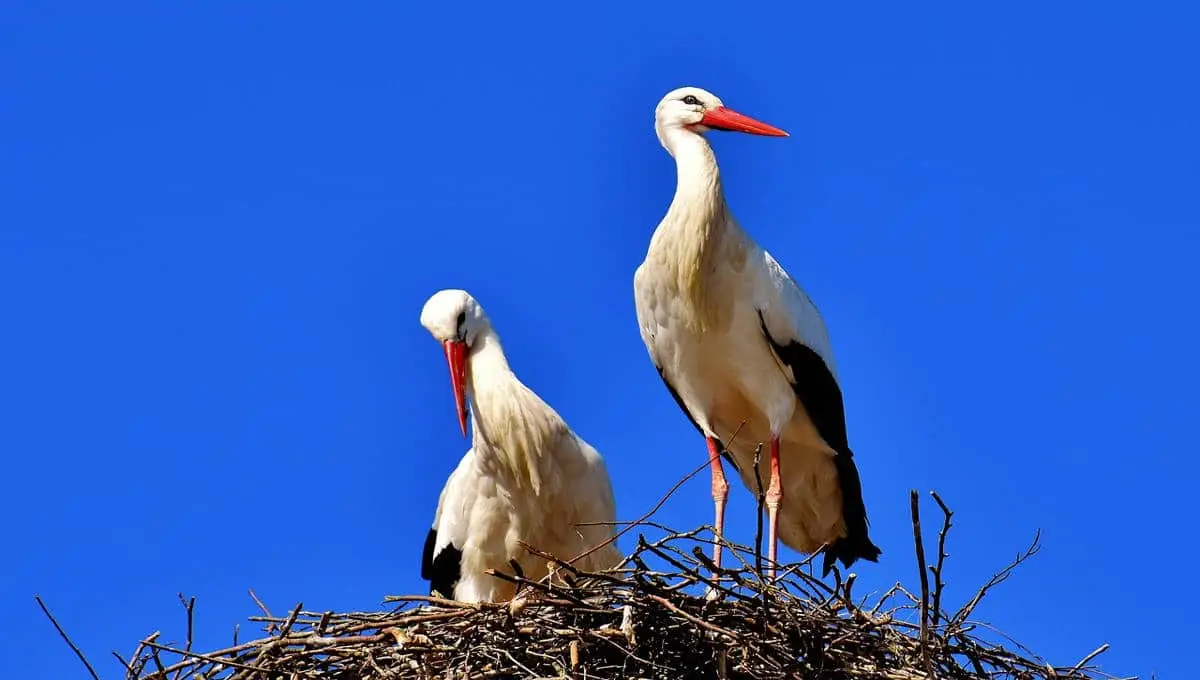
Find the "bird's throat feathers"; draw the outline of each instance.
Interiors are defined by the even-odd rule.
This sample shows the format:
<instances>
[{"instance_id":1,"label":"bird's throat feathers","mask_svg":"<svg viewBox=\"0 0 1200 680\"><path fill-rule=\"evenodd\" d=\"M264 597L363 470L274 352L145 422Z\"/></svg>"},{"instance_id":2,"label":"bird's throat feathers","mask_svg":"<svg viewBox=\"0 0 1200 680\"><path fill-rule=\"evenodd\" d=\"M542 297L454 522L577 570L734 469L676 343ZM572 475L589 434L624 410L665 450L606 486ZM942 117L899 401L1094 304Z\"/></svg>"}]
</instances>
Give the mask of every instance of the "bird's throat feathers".
<instances>
[{"instance_id":1,"label":"bird's throat feathers","mask_svg":"<svg viewBox=\"0 0 1200 680\"><path fill-rule=\"evenodd\" d=\"M565 431L565 426L552 410L515 377L509 368L495 337L486 337L472 355L469 364L468 387L472 416L473 447L481 465L519 487L539 494L542 488L542 457L551 455Z\"/></svg>"}]
</instances>

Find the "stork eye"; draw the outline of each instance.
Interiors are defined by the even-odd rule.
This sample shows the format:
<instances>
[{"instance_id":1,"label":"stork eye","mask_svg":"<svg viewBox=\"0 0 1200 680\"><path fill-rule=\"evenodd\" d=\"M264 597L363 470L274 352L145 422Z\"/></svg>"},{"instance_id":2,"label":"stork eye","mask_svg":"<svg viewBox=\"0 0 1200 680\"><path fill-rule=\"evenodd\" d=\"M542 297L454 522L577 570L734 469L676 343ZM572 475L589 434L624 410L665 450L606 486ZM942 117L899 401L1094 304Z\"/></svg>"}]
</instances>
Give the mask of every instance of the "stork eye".
<instances>
[{"instance_id":1,"label":"stork eye","mask_svg":"<svg viewBox=\"0 0 1200 680\"><path fill-rule=\"evenodd\" d=\"M465 309L458 314L456 322L456 327L457 333L460 338L464 337L464 326L466 318L466 314Z\"/></svg>"},{"instance_id":2,"label":"stork eye","mask_svg":"<svg viewBox=\"0 0 1200 680\"><path fill-rule=\"evenodd\" d=\"M690 105L696 106L700 106L701 104L700 100L696 96L692 95L687 95L682 99L683 103Z\"/></svg>"}]
</instances>

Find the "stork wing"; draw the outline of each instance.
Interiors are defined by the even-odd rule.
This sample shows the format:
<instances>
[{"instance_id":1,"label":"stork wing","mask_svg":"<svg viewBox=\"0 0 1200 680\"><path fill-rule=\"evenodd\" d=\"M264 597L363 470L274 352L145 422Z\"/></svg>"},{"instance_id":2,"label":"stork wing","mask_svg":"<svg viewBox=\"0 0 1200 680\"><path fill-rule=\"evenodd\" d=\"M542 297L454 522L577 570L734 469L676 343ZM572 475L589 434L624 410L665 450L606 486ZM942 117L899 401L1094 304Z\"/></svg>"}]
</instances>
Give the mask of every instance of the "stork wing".
<instances>
[{"instance_id":1,"label":"stork wing","mask_svg":"<svg viewBox=\"0 0 1200 680\"><path fill-rule=\"evenodd\" d=\"M771 346L783 372L791 384L817 430L826 443L840 453L849 453L842 395L838 382L832 350L827 330L819 311L808 296L767 251L759 249L757 272L754 294L763 333Z\"/></svg>"},{"instance_id":2,"label":"stork wing","mask_svg":"<svg viewBox=\"0 0 1200 680\"><path fill-rule=\"evenodd\" d=\"M784 343L796 341L808 347L820 357L836 381L836 368L827 329L818 309L806 293L772 256L769 252L760 249L761 264L759 278L756 284L756 298L770 334L777 342Z\"/></svg>"},{"instance_id":3,"label":"stork wing","mask_svg":"<svg viewBox=\"0 0 1200 680\"><path fill-rule=\"evenodd\" d=\"M465 544L466 520L467 514L462 510L471 485L475 452L471 449L465 454L441 491L433 523L424 545L421 564L421 578L430 582L431 593L436 592L446 598L454 598L453 588L460 578L462 554L461 547Z\"/></svg>"}]
</instances>

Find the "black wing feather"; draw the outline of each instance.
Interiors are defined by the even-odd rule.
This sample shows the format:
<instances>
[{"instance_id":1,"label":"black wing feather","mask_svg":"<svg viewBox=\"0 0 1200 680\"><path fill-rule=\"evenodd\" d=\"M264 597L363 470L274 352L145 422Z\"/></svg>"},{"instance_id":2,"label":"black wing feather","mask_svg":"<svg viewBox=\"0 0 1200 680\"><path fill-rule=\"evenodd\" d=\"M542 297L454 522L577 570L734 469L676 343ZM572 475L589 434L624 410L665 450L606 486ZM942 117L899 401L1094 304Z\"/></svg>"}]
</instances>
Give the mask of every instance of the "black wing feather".
<instances>
[{"instance_id":1,"label":"black wing feather","mask_svg":"<svg viewBox=\"0 0 1200 680\"><path fill-rule=\"evenodd\" d=\"M795 393L822 438L836 453L834 459L843 500L843 516L847 529L847 535L824 547L823 573L827 575L836 559L848 568L859 558L877 563L881 550L872 543L868 535L868 523L862 494L860 477L848 441L842 392L825 361L811 348L795 340L781 345L770 335L760 309L759 314L763 335L780 361L792 370L794 378L792 385Z\"/></svg>"},{"instance_id":2,"label":"black wing feather","mask_svg":"<svg viewBox=\"0 0 1200 680\"><path fill-rule=\"evenodd\" d=\"M454 595L453 590L461 575L461 564L462 554L460 550L451 544L447 544L435 556L434 551L437 540L436 528L431 528L427 536L423 551L421 569L421 578L430 582L430 594L438 594L442 597L452 599Z\"/></svg>"}]
</instances>

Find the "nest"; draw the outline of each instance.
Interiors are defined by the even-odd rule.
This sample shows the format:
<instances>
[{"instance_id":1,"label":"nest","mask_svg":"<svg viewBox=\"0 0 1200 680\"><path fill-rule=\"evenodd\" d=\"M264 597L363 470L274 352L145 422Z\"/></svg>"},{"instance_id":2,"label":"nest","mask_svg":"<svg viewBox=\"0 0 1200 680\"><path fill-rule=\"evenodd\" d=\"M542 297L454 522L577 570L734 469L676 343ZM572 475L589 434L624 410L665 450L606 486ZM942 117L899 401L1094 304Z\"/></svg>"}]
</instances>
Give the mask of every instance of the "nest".
<instances>
[{"instance_id":1,"label":"nest","mask_svg":"<svg viewBox=\"0 0 1200 680\"><path fill-rule=\"evenodd\" d=\"M780 678L882 679L953 678L1111 678L1090 665L1106 644L1072 666L1055 666L971 617L988 592L1038 550L1038 539L951 612L943 604L945 545L952 512L933 494L944 516L933 561L926 564L916 491L910 499L920 588L897 585L876 598L855 598L853 574L844 579L836 569L829 583L814 576L808 562L786 566L773 581L764 577L762 548L725 543L728 567L713 575L711 532L706 528L680 533L642 519L636 547L619 569L602 573L584 573L549 555L541 555L558 567L558 579L535 581L516 573L494 575L518 583L518 595L509 603L473 605L425 596L388 597L388 611L343 613L306 611L300 605L284 616L273 616L255 596L263 614L249 618L266 626L266 637L239 643L222 650L198 652L191 648L193 600L186 600L187 638L178 644L162 641L157 633L141 641L130 659L117 654L129 680L244 680L265 678L348 680L418 679L477 680L497 678L654 679L716 678L762 680Z\"/></svg>"}]
</instances>

